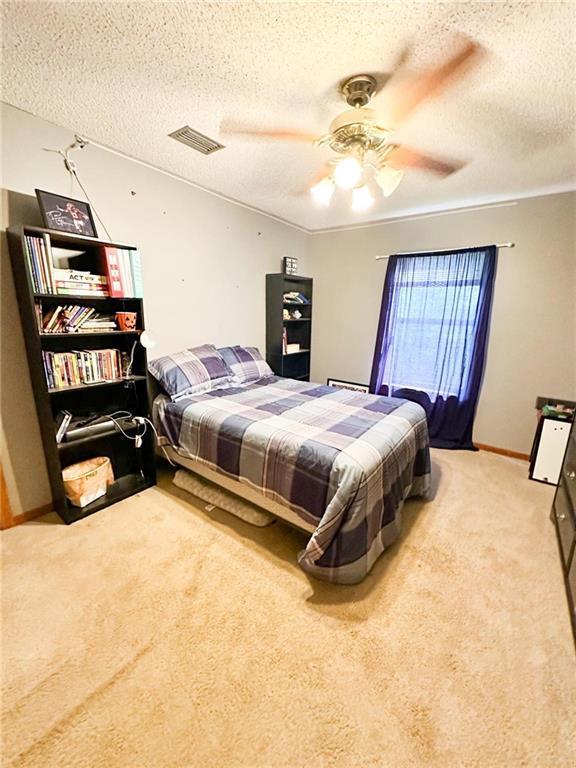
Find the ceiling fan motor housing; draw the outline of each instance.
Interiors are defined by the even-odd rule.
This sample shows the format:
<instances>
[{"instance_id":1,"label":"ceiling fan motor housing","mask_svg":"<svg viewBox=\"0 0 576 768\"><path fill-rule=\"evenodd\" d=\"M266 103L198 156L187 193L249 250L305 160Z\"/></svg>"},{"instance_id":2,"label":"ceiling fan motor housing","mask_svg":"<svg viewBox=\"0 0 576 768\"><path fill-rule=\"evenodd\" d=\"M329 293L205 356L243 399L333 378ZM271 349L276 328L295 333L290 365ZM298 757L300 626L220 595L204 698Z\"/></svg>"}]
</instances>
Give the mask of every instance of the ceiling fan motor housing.
<instances>
[{"instance_id":1,"label":"ceiling fan motor housing","mask_svg":"<svg viewBox=\"0 0 576 768\"><path fill-rule=\"evenodd\" d=\"M376 89L377 84L376 79L369 75L361 74L348 79L341 86L341 92L344 98L351 107L364 107L369 103Z\"/></svg>"},{"instance_id":2,"label":"ceiling fan motor housing","mask_svg":"<svg viewBox=\"0 0 576 768\"><path fill-rule=\"evenodd\" d=\"M330 126L330 132L317 143L321 145L328 145L335 151L339 153L347 153L354 145L360 145L364 151L372 150L377 151L389 143L391 133L386 127L379 124L378 115L371 109L363 107L348 110L335 117Z\"/></svg>"}]
</instances>

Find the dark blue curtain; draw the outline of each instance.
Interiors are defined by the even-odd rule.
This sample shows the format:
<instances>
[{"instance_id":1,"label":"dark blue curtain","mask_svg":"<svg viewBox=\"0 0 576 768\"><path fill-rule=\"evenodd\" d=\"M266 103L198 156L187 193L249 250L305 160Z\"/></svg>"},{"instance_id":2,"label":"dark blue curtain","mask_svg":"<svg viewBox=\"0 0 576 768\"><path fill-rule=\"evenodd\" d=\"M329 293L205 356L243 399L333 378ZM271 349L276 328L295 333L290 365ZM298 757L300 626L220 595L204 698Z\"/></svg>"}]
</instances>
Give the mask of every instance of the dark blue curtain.
<instances>
[{"instance_id":1,"label":"dark blue curtain","mask_svg":"<svg viewBox=\"0 0 576 768\"><path fill-rule=\"evenodd\" d=\"M412 400L422 405L427 413L431 445L439 448L474 449L472 439L473 422L484 369L497 258L496 245L466 250L409 256L390 256L386 273L371 380L371 392Z\"/></svg>"}]
</instances>

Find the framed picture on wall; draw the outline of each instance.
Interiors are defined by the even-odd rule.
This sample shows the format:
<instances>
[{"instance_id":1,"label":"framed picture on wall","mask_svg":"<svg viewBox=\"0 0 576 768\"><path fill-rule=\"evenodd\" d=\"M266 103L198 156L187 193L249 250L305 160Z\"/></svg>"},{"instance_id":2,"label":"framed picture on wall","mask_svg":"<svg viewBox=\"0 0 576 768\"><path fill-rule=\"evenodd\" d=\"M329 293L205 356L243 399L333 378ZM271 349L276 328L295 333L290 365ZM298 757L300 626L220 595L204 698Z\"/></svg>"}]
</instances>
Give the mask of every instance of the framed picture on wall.
<instances>
[{"instance_id":1,"label":"framed picture on wall","mask_svg":"<svg viewBox=\"0 0 576 768\"><path fill-rule=\"evenodd\" d=\"M296 275L298 270L298 262L297 258L293 257L284 256L282 260L282 265L284 274L289 275Z\"/></svg>"},{"instance_id":2,"label":"framed picture on wall","mask_svg":"<svg viewBox=\"0 0 576 768\"><path fill-rule=\"evenodd\" d=\"M365 393L369 393L369 385L335 379L327 378L327 385L330 386L347 389L354 391Z\"/></svg>"},{"instance_id":3,"label":"framed picture on wall","mask_svg":"<svg viewBox=\"0 0 576 768\"><path fill-rule=\"evenodd\" d=\"M96 238L97 234L95 224L89 204L84 201L76 200L53 193L37 189L35 190L45 227L55 230Z\"/></svg>"}]
</instances>

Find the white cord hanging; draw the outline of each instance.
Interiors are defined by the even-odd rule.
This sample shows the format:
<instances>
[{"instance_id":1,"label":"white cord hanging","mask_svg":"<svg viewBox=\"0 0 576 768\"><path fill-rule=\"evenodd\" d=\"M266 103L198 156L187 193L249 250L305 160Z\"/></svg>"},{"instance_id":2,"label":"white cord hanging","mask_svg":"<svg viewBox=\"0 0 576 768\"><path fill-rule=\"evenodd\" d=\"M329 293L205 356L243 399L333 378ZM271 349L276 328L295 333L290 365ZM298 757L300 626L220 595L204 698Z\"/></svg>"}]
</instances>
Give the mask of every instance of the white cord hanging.
<instances>
[{"instance_id":1,"label":"white cord hanging","mask_svg":"<svg viewBox=\"0 0 576 768\"><path fill-rule=\"evenodd\" d=\"M96 217L100 223L109 240L113 240L98 212L88 194L79 177L76 164L69 156L70 152L83 149L90 144L88 141L75 134L75 141L63 150L59 150L47 148L43 148L45 151L59 154L63 159L65 168L70 173L70 184L71 194L73 194L73 185L75 180L80 188Z\"/></svg>"}]
</instances>

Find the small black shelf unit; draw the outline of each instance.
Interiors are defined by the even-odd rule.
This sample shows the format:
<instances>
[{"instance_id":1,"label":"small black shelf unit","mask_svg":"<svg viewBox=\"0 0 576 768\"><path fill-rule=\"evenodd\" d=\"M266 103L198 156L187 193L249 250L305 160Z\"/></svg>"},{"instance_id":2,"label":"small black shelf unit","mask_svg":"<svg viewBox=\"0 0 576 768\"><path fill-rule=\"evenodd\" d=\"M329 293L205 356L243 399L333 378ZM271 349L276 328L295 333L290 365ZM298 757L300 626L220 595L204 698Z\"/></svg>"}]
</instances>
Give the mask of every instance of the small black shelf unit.
<instances>
[{"instance_id":1,"label":"small black shelf unit","mask_svg":"<svg viewBox=\"0 0 576 768\"><path fill-rule=\"evenodd\" d=\"M114 429L70 442L56 443L56 417L59 411L66 410L79 417L125 410L136 416L150 417L147 383L147 351L140 343L135 345L131 376L113 380L60 388L50 388L47 383L41 351L65 352L77 349L116 348L129 355L140 334L145 328L143 299L139 298L93 297L35 293L24 248L24 235L41 237L48 233L52 247L72 250L76 255L81 250L81 267L99 274L98 261L100 249L107 246L129 250L137 246L110 242L33 226L8 230L8 241L31 379L55 510L65 522L69 524L154 485L156 480L154 432L148 427L140 448ZM100 313L113 314L120 311L133 311L137 313L137 331L124 332L111 330L94 333L40 333L35 312L38 302L45 313L58 304L76 304L96 307ZM108 456L111 460L115 481L104 496L81 508L71 505L66 498L61 470L68 465L96 456Z\"/></svg>"},{"instance_id":2,"label":"small black shelf unit","mask_svg":"<svg viewBox=\"0 0 576 768\"><path fill-rule=\"evenodd\" d=\"M275 374L283 377L309 381L310 371L312 320L313 278L279 273L266 275L266 359ZM309 303L303 304L296 302L283 302L284 293L297 292L302 294L307 298ZM285 329L288 343L297 343L301 346L299 352L283 354L283 337ZM284 308L291 313L297 309L303 316L299 319L283 319Z\"/></svg>"}]
</instances>

